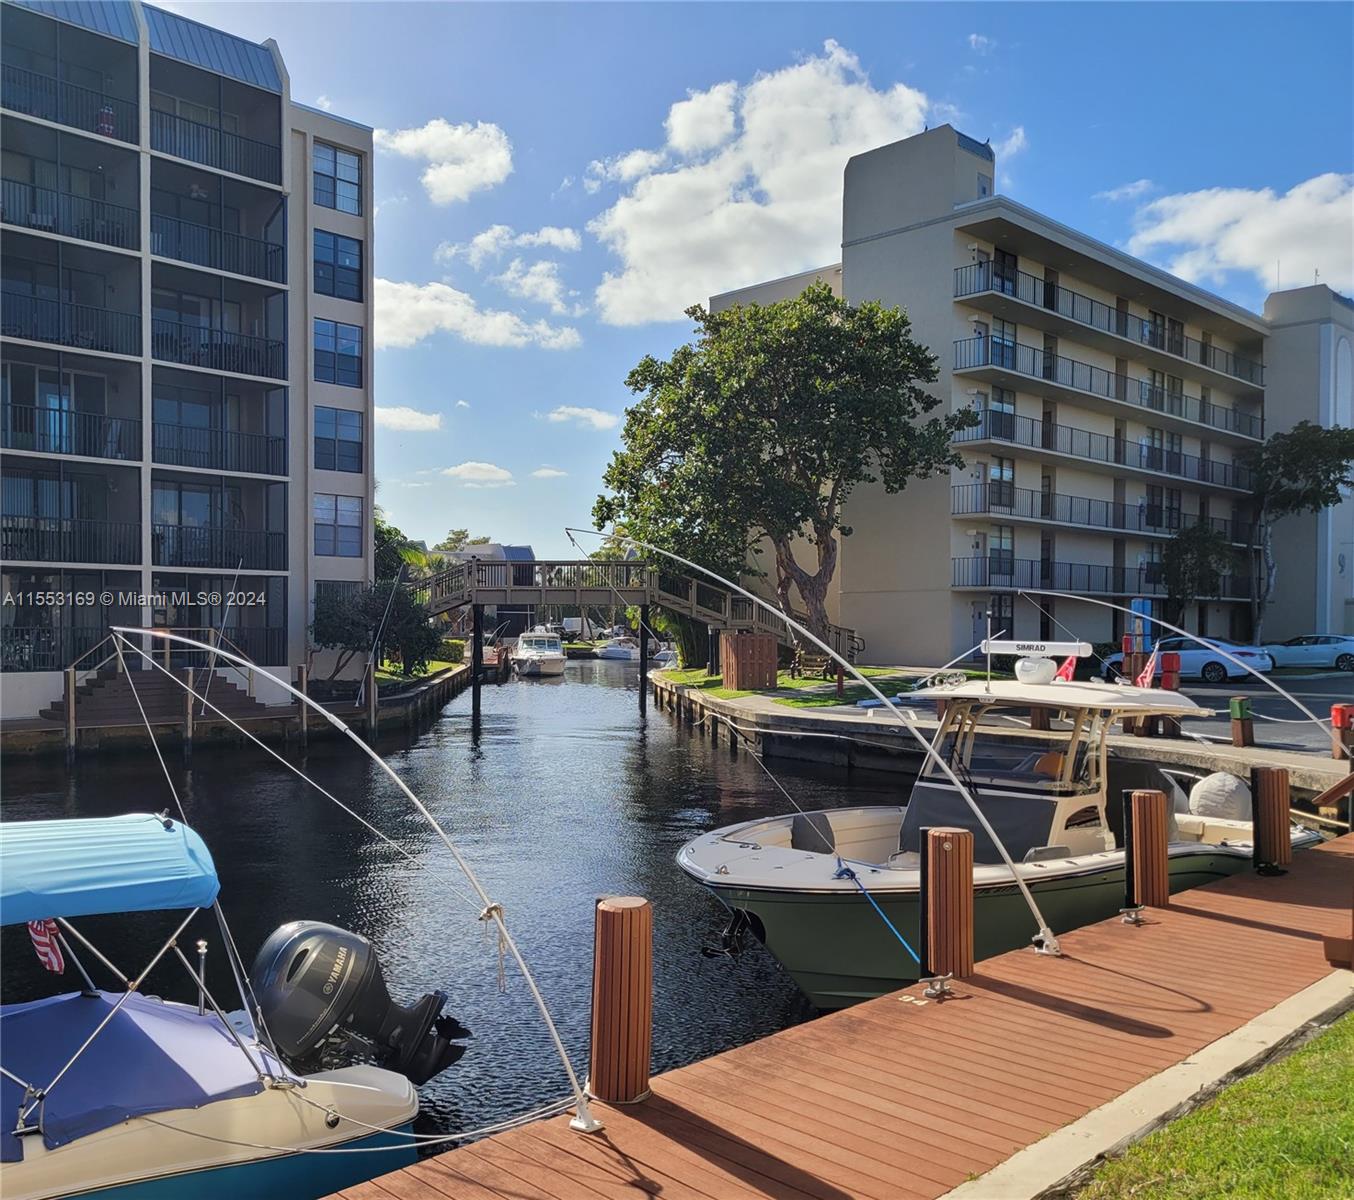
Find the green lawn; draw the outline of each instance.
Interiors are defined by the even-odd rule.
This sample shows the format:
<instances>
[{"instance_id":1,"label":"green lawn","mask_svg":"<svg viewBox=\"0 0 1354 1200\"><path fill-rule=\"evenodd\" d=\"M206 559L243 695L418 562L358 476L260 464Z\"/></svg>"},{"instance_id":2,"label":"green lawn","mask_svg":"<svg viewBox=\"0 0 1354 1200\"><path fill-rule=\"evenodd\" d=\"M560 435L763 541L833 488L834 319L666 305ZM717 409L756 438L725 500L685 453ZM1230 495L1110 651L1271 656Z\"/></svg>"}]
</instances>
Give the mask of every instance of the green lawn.
<instances>
[{"instance_id":1,"label":"green lawn","mask_svg":"<svg viewBox=\"0 0 1354 1200\"><path fill-rule=\"evenodd\" d=\"M428 663L424 671L407 678L401 672L398 664L383 663L376 673L378 687L405 684L414 684L429 676L459 664L447 661L433 660Z\"/></svg>"},{"instance_id":2,"label":"green lawn","mask_svg":"<svg viewBox=\"0 0 1354 1200\"><path fill-rule=\"evenodd\" d=\"M662 677L676 684L705 691L714 698L726 699L752 695L752 691L728 689L722 686L722 675L711 676L706 674L705 669L701 667L688 669L670 669L659 673Z\"/></svg>"},{"instance_id":3,"label":"green lawn","mask_svg":"<svg viewBox=\"0 0 1354 1200\"><path fill-rule=\"evenodd\" d=\"M1349 1200L1354 1197L1354 1017L1353 1013L1290 1056L1233 1085L1200 1108L1152 1134L1103 1167L1077 1200L1300 1200Z\"/></svg>"}]
</instances>

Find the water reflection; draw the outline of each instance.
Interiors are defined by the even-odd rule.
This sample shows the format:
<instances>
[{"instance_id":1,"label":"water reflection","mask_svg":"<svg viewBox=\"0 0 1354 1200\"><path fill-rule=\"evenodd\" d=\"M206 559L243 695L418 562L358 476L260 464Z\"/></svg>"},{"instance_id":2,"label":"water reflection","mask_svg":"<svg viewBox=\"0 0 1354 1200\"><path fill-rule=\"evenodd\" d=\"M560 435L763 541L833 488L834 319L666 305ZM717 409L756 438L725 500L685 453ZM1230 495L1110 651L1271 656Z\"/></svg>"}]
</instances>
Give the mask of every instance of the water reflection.
<instances>
[{"instance_id":1,"label":"water reflection","mask_svg":"<svg viewBox=\"0 0 1354 1200\"><path fill-rule=\"evenodd\" d=\"M628 663L572 661L563 679L522 681L485 689L477 720L464 693L424 732L383 741L379 749L446 827L504 911L578 1065L585 1066L589 1019L593 904L601 894L645 895L655 903L655 1070L666 1070L812 1016L793 984L758 947L736 961L699 954L723 923L721 906L677 871L673 855L685 840L715 826L785 810L785 801L754 760L717 748L653 710L642 724L637 701L638 670ZM438 1129L480 1125L566 1093L566 1083L526 989L510 965L499 993L496 945L445 849L382 772L348 745L316 741L296 765L413 853L413 864L255 748L198 751L190 768L167 752L173 782L191 822L211 847L222 879L222 903L247 958L277 924L297 918L324 920L359 931L376 942L392 992L400 999L440 986L475 1037L461 1062L423 1089L425 1112ZM16 763L5 770L3 814L7 821L172 808L172 798L153 756L85 758L69 773L58 763ZM777 764L775 774L805 807L896 802L905 784L893 776L846 775ZM141 965L171 928L168 914L140 914L79 922L124 970ZM69 975L58 983L41 970L21 928L4 930L0 996L11 1003L75 986ZM210 941L209 976L221 996L229 994L228 971L214 924L204 917L188 936ZM194 997L178 965L161 965L147 989L182 1000Z\"/></svg>"}]
</instances>

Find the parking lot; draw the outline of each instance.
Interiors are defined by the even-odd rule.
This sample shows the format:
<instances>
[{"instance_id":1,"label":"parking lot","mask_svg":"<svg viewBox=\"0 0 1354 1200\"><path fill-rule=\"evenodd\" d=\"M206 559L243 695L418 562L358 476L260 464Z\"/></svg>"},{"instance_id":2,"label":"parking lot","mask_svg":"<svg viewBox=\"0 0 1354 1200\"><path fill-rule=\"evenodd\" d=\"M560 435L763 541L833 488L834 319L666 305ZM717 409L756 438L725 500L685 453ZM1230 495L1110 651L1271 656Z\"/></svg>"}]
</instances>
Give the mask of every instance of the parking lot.
<instances>
[{"instance_id":1,"label":"parking lot","mask_svg":"<svg viewBox=\"0 0 1354 1200\"><path fill-rule=\"evenodd\" d=\"M1188 681L1180 690L1203 706L1217 710L1218 715L1208 720L1188 722L1186 728L1211 740L1230 741L1229 699L1235 695L1251 698L1257 744L1276 748L1330 752L1329 726L1319 727L1306 718L1298 707L1258 680L1250 679L1245 681L1235 680L1216 687ZM1288 692L1320 718L1328 720L1332 703L1354 703L1354 674L1326 670L1306 672L1278 671L1267 678Z\"/></svg>"}]
</instances>

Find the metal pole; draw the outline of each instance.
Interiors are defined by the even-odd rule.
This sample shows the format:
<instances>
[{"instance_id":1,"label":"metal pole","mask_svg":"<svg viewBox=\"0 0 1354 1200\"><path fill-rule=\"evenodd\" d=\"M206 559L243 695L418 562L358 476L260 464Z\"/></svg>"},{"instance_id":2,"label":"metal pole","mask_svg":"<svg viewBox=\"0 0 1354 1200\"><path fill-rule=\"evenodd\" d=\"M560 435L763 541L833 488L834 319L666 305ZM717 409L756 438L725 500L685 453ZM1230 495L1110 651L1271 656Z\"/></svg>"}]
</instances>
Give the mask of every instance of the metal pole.
<instances>
[{"instance_id":1,"label":"metal pole","mask_svg":"<svg viewBox=\"0 0 1354 1200\"><path fill-rule=\"evenodd\" d=\"M208 945L206 939L199 939L196 944L198 959L197 977L199 989L198 1016L205 1015L205 1000L206 996L205 975L205 968Z\"/></svg>"},{"instance_id":2,"label":"metal pole","mask_svg":"<svg viewBox=\"0 0 1354 1200\"><path fill-rule=\"evenodd\" d=\"M645 604L640 606L640 624L639 639L640 657L639 704L641 716L645 715L647 711L647 689L649 665L649 606Z\"/></svg>"},{"instance_id":3,"label":"metal pole","mask_svg":"<svg viewBox=\"0 0 1354 1200\"><path fill-rule=\"evenodd\" d=\"M299 732L300 742L303 747L307 744L308 731L307 706L303 703L298 705ZM308 667L304 664L297 666L297 689L304 695L308 694Z\"/></svg>"}]
</instances>

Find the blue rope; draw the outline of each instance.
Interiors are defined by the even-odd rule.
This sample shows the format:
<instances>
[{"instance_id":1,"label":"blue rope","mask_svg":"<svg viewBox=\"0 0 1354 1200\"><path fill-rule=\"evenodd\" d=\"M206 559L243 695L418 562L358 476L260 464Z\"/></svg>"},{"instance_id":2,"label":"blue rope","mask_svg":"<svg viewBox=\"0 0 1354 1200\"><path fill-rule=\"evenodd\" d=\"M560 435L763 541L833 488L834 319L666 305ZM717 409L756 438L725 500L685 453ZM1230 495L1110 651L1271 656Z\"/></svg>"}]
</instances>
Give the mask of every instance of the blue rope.
<instances>
[{"instance_id":1,"label":"blue rope","mask_svg":"<svg viewBox=\"0 0 1354 1200\"><path fill-rule=\"evenodd\" d=\"M835 879L847 878L854 882L893 934L916 963L920 966L920 960L919 956L891 921L859 878L854 870L843 863L838 856L838 869L834 875Z\"/></svg>"}]
</instances>

